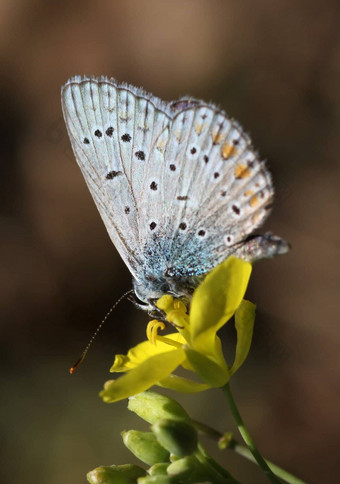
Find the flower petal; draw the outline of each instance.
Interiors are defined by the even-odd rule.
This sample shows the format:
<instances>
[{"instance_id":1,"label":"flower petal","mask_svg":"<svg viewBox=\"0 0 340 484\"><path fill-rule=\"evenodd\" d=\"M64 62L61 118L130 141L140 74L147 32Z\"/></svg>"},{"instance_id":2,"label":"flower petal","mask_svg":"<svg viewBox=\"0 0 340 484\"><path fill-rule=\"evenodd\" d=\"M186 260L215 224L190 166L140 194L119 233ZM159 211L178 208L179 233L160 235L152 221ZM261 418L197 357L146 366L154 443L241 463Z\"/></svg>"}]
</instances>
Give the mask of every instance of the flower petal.
<instances>
[{"instance_id":1,"label":"flower petal","mask_svg":"<svg viewBox=\"0 0 340 484\"><path fill-rule=\"evenodd\" d=\"M186 378L172 374L162 379L158 384L159 386L178 391L184 393L194 393L203 391L209 389L210 387L209 385L194 381Z\"/></svg>"},{"instance_id":2,"label":"flower petal","mask_svg":"<svg viewBox=\"0 0 340 484\"><path fill-rule=\"evenodd\" d=\"M253 332L254 323L255 319L255 313L256 305L244 299L235 314L235 325L237 333L237 342L235 354L235 359L232 367L230 371L232 375L238 368L242 365L248 355L251 344Z\"/></svg>"},{"instance_id":3,"label":"flower petal","mask_svg":"<svg viewBox=\"0 0 340 484\"><path fill-rule=\"evenodd\" d=\"M111 403L131 396L146 390L163 379L174 371L182 362L186 357L183 349L176 349L152 356L147 359L133 369L117 380L113 380L106 384L100 394L105 403Z\"/></svg>"},{"instance_id":4,"label":"flower petal","mask_svg":"<svg viewBox=\"0 0 340 484\"><path fill-rule=\"evenodd\" d=\"M156 344L153 344L147 340L130 349L126 355L116 355L115 360L110 370L112 372L125 372L135 368L152 356L168 352L173 347L164 342L161 339L157 339ZM179 345L185 344L186 340L178 332L166 335L164 339L168 339Z\"/></svg>"},{"instance_id":5,"label":"flower petal","mask_svg":"<svg viewBox=\"0 0 340 484\"><path fill-rule=\"evenodd\" d=\"M194 369L197 375L206 383L211 387L220 387L226 384L230 377L229 371L226 367L222 367L203 354L186 346L185 351L187 358Z\"/></svg>"},{"instance_id":6,"label":"flower petal","mask_svg":"<svg viewBox=\"0 0 340 484\"><path fill-rule=\"evenodd\" d=\"M191 306L190 319L191 343L194 348L203 353L207 352L212 353L215 347L215 337L216 333L230 318L235 312L242 300L246 290L251 271L251 264L231 256L224 262L211 271L194 293Z\"/></svg>"}]
</instances>

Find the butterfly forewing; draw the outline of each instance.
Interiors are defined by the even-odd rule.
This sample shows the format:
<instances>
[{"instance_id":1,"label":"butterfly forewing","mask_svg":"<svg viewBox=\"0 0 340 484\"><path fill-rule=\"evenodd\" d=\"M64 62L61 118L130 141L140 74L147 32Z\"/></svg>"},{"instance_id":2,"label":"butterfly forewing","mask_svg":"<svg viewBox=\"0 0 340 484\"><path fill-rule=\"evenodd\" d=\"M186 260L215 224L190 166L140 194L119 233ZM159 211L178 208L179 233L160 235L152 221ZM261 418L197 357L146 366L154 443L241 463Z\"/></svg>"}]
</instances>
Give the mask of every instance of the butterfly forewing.
<instances>
[{"instance_id":1,"label":"butterfly forewing","mask_svg":"<svg viewBox=\"0 0 340 484\"><path fill-rule=\"evenodd\" d=\"M62 102L64 115L75 156L111 238L133 275L137 278L141 260L140 227L138 213L143 203L144 180L153 144L169 121L168 116L160 109L155 107L151 100L143 97L143 92L135 88L133 93L128 86L115 84L105 79L100 80L77 77L69 81L62 89ZM160 107L161 102L155 98Z\"/></svg>"}]
</instances>

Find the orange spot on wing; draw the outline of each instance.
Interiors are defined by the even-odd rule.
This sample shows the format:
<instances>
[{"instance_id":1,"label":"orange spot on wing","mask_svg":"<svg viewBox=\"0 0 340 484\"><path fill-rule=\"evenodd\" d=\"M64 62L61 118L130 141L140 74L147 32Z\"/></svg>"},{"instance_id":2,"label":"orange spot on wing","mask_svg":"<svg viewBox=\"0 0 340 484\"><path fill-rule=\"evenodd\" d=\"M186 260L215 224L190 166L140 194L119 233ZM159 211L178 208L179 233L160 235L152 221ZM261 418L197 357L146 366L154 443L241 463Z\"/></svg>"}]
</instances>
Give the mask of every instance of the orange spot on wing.
<instances>
[{"instance_id":1,"label":"orange spot on wing","mask_svg":"<svg viewBox=\"0 0 340 484\"><path fill-rule=\"evenodd\" d=\"M251 207L254 207L258 205L259 201L259 199L257 195L253 195L250 200L249 202Z\"/></svg>"},{"instance_id":2,"label":"orange spot on wing","mask_svg":"<svg viewBox=\"0 0 340 484\"><path fill-rule=\"evenodd\" d=\"M247 190L244 192L244 196L247 197L253 194L253 190Z\"/></svg>"},{"instance_id":3,"label":"orange spot on wing","mask_svg":"<svg viewBox=\"0 0 340 484\"><path fill-rule=\"evenodd\" d=\"M253 215L252 220L252 222L255 224L259 222L261 218L263 213L261 212L257 212Z\"/></svg>"},{"instance_id":4,"label":"orange spot on wing","mask_svg":"<svg viewBox=\"0 0 340 484\"><path fill-rule=\"evenodd\" d=\"M214 131L212 134L212 140L214 145L218 144L222 141L223 137L221 133L217 131Z\"/></svg>"},{"instance_id":5,"label":"orange spot on wing","mask_svg":"<svg viewBox=\"0 0 340 484\"><path fill-rule=\"evenodd\" d=\"M180 130L176 129L178 130L175 130L174 135L179 142L181 138L181 134Z\"/></svg>"},{"instance_id":6,"label":"orange spot on wing","mask_svg":"<svg viewBox=\"0 0 340 484\"><path fill-rule=\"evenodd\" d=\"M243 179L248 177L249 175L250 177L251 171L244 165L240 165L235 168L235 175L236 179Z\"/></svg>"},{"instance_id":7,"label":"orange spot on wing","mask_svg":"<svg viewBox=\"0 0 340 484\"><path fill-rule=\"evenodd\" d=\"M222 146L221 152L224 159L227 159L232 156L236 155L237 151L237 150L234 145L225 142Z\"/></svg>"},{"instance_id":8,"label":"orange spot on wing","mask_svg":"<svg viewBox=\"0 0 340 484\"><path fill-rule=\"evenodd\" d=\"M201 134L202 130L203 127L201 123L200 123L196 125L195 130L198 135Z\"/></svg>"}]
</instances>

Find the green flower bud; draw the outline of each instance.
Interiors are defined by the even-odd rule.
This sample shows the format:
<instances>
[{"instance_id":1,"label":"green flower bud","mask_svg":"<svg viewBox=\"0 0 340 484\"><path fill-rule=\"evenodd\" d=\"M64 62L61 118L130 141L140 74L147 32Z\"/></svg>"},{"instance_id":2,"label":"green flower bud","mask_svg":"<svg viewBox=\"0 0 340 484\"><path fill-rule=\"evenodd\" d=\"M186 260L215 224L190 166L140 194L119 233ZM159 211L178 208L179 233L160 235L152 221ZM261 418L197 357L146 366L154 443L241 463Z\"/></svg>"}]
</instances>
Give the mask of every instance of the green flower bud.
<instances>
[{"instance_id":1,"label":"green flower bud","mask_svg":"<svg viewBox=\"0 0 340 484\"><path fill-rule=\"evenodd\" d=\"M149 465L153 465L157 463L169 462L169 453L166 449L161 446L156 437L152 432L143 432L132 430L121 433L125 445L135 456L143 462Z\"/></svg>"},{"instance_id":2,"label":"green flower bud","mask_svg":"<svg viewBox=\"0 0 340 484\"><path fill-rule=\"evenodd\" d=\"M192 425L186 422L167 419L158 420L152 427L152 430L156 436L159 443L171 453L177 456L182 457L192 454L197 449L198 439L196 430Z\"/></svg>"},{"instance_id":3,"label":"green flower bud","mask_svg":"<svg viewBox=\"0 0 340 484\"><path fill-rule=\"evenodd\" d=\"M155 475L153 476L149 476L138 479L138 484L176 484L178 483L177 478L175 481L173 477L170 477L166 475Z\"/></svg>"},{"instance_id":4,"label":"green flower bud","mask_svg":"<svg viewBox=\"0 0 340 484\"><path fill-rule=\"evenodd\" d=\"M151 424L153 424L160 419L165 419L180 420L190 422L190 419L188 415L181 405L174 400L164 395L154 392L146 391L129 398L128 409L134 412L140 417Z\"/></svg>"},{"instance_id":5,"label":"green flower bud","mask_svg":"<svg viewBox=\"0 0 340 484\"><path fill-rule=\"evenodd\" d=\"M233 448L233 447L235 444L232 432L226 432L218 441L218 445L219 449L223 450L227 448Z\"/></svg>"},{"instance_id":6,"label":"green flower bud","mask_svg":"<svg viewBox=\"0 0 340 484\"><path fill-rule=\"evenodd\" d=\"M141 477L146 475L145 470L135 465L126 464L128 465L108 466L101 466L91 471L87 475L87 479L90 484L132 484L136 483L137 479Z\"/></svg>"},{"instance_id":7,"label":"green flower bud","mask_svg":"<svg viewBox=\"0 0 340 484\"><path fill-rule=\"evenodd\" d=\"M202 465L195 456L191 455L192 456L187 456L176 461L170 464L167 469L168 476L175 476L179 479L183 480L189 477L191 482L194 482L194 479L199 478L203 478L205 474L204 469Z\"/></svg>"},{"instance_id":8,"label":"green flower bud","mask_svg":"<svg viewBox=\"0 0 340 484\"><path fill-rule=\"evenodd\" d=\"M159 463L155 464L151 467L148 469L148 473L150 476L157 475L167 475L167 469L169 465L169 462L165 462L167 463Z\"/></svg>"}]
</instances>

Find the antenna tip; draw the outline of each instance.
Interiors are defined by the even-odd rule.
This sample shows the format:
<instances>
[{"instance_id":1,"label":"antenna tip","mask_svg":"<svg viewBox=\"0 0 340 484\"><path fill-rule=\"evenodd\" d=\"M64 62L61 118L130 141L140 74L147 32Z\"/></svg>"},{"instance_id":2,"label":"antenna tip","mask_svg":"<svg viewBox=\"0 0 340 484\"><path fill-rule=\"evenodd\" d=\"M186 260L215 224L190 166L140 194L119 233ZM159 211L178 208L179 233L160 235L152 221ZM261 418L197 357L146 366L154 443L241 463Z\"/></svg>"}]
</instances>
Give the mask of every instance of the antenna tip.
<instances>
[{"instance_id":1,"label":"antenna tip","mask_svg":"<svg viewBox=\"0 0 340 484\"><path fill-rule=\"evenodd\" d=\"M79 359L69 370L70 374L73 374L75 371L77 369L84 359L86 355L87 351L85 351Z\"/></svg>"}]
</instances>

